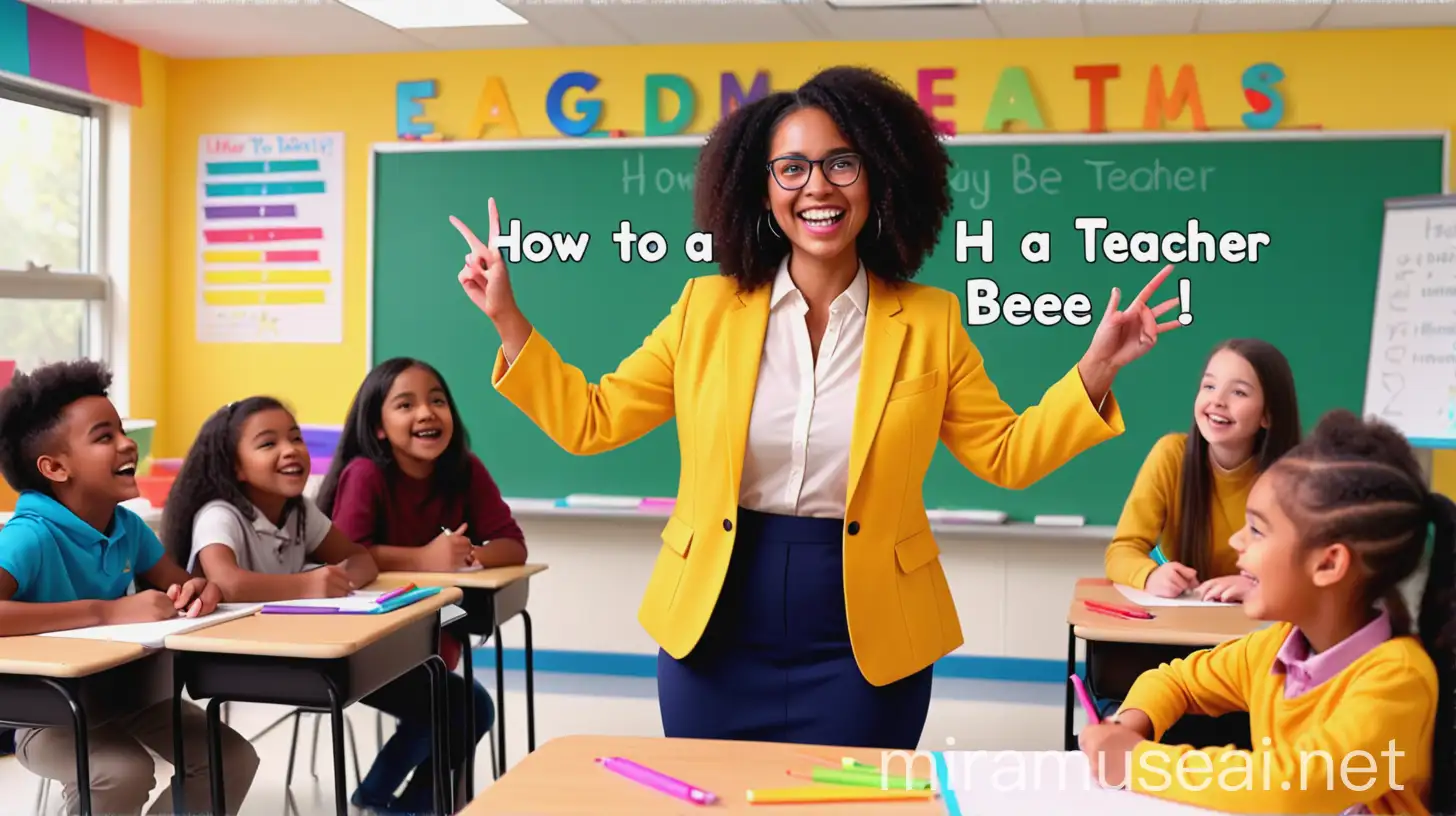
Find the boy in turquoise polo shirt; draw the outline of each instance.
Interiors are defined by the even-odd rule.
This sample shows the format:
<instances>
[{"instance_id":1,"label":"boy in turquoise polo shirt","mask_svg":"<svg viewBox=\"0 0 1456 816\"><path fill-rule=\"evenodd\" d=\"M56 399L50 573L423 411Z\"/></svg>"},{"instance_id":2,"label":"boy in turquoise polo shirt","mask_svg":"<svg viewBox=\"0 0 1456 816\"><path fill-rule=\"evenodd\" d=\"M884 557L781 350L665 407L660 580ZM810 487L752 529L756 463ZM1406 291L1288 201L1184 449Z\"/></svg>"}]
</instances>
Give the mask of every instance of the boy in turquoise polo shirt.
<instances>
[{"instance_id":1,"label":"boy in turquoise polo shirt","mask_svg":"<svg viewBox=\"0 0 1456 816\"><path fill-rule=\"evenodd\" d=\"M0 394L0 472L19 496L13 518L0 531L0 636L33 634L100 625L146 622L211 613L221 599L218 588L188 574L166 555L158 538L140 517L118 504L139 494L135 479L138 446L124 434L120 416L107 395L112 376L102 364L85 360L44 366L29 374L18 374ZM92 810L99 814L140 814L155 786L156 767L148 748L169 761L172 754L172 704L169 700L93 728L89 735ZM15 750L21 764L33 773L62 782L66 813L79 812L73 733L70 728L18 729ZM197 706L184 702L182 726L186 752L185 791L190 811L211 811L205 714ZM254 749L241 735L224 725L222 735L225 794L234 814L250 786L259 763ZM170 785L149 811L154 814L172 813ZM128 594L138 577L151 587Z\"/></svg>"}]
</instances>

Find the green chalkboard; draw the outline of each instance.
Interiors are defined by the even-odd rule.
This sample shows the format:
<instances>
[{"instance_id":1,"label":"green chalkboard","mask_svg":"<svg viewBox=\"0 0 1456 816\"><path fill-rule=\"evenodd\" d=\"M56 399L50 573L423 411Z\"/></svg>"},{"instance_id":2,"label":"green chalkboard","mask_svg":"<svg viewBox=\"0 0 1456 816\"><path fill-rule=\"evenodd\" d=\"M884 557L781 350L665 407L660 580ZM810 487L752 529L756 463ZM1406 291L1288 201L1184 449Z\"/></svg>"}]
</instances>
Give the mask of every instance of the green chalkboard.
<instances>
[{"instance_id":1,"label":"green chalkboard","mask_svg":"<svg viewBox=\"0 0 1456 816\"><path fill-rule=\"evenodd\" d=\"M1164 336L1154 351L1121 374L1116 387L1126 417L1126 435L1094 448L1025 491L1007 491L979 481L941 448L924 483L926 506L1002 510L1021 521L1040 513L1084 515L1089 523L1114 524L1138 468L1156 437L1191 424L1191 404L1208 348L1228 336L1259 336L1282 348L1295 370L1306 427L1331 407L1362 408L1385 198L1441 193L1446 149L1443 134L1241 134L1125 137L965 138L951 140L955 208L939 247L916 280L953 291L966 303L968 279L992 278L1002 293L1087 293L1095 320L1115 284L1131 298L1162 265L1086 257L1076 218L1100 216L1121 233L1186 231L1192 218L1205 233L1268 233L1256 262L1183 262L1158 298L1177 296L1176 277L1189 278L1193 323ZM717 273L715 265L690 261L683 244L693 231L691 189L698 139L574 140L533 143L379 146L373 170L371 359L410 354L433 362L450 381L479 454L508 496L554 498L577 492L667 497L676 494L679 460L672 422L620 450L587 458L568 455L492 388L488 379L498 339L491 325L462 294L455 279L467 249L446 219L454 213L486 235L488 196L495 195L504 220L520 219L522 230L590 234L582 261L520 261L512 266L513 285L525 313L563 356L594 380L615 368L665 316L689 276ZM1004 321L967 327L1003 397L1020 411L1077 362L1092 334L1092 325L1011 325ZM668 245L661 261L622 260L611 236L625 219L639 235L657 230ZM993 219L994 256L987 265L973 249L963 263L956 260L957 220L979 235L982 219ZM1050 234L1050 261L1034 264L1021 256L1021 236L1033 230Z\"/></svg>"}]
</instances>

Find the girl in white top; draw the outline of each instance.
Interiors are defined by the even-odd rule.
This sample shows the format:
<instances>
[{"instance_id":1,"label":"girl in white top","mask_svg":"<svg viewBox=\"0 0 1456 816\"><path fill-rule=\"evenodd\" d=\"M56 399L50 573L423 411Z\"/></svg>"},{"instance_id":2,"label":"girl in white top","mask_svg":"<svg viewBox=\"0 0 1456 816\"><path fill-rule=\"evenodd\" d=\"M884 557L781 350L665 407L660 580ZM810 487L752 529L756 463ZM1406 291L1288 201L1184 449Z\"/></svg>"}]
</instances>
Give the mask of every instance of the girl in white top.
<instances>
[{"instance_id":1,"label":"girl in white top","mask_svg":"<svg viewBox=\"0 0 1456 816\"><path fill-rule=\"evenodd\" d=\"M342 534L303 492L310 470L310 458L294 416L277 400L259 395L220 408L203 425L174 484L164 509L163 540L171 554L190 571L218 584L228 602L254 602L302 598L340 597L375 580L378 570L368 551ZM310 562L324 565L305 572Z\"/></svg>"}]
</instances>

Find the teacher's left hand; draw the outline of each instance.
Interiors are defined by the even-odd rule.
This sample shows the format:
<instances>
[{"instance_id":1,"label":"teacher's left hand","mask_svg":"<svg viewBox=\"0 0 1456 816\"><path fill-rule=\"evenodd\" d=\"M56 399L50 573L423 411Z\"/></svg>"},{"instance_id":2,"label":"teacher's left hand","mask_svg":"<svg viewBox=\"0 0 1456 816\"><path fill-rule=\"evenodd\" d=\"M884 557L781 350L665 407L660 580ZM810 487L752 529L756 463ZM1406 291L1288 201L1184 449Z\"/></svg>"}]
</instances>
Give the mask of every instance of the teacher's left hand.
<instances>
[{"instance_id":1,"label":"teacher's left hand","mask_svg":"<svg viewBox=\"0 0 1456 816\"><path fill-rule=\"evenodd\" d=\"M1115 371L1140 357L1154 346L1159 335L1181 325L1176 318L1162 323L1157 319L1180 304L1176 297L1150 308L1147 304L1149 298L1162 284L1175 267L1168 265L1161 270L1142 290L1125 310L1119 310L1120 290L1114 286L1109 302L1083 360L1091 365Z\"/></svg>"}]
</instances>

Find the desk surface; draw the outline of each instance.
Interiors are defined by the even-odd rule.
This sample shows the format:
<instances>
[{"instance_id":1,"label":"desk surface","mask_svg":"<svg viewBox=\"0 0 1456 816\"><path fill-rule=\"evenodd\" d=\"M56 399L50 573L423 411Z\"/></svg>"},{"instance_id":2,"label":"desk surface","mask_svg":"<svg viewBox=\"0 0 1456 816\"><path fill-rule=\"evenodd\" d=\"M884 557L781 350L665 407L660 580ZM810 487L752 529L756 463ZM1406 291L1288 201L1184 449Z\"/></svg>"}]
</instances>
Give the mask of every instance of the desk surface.
<instances>
[{"instance_id":1,"label":"desk surface","mask_svg":"<svg viewBox=\"0 0 1456 816\"><path fill-rule=\"evenodd\" d=\"M526 564L524 565L484 569L471 572L442 573L438 572L382 572L368 589L373 590L388 589L412 583L418 586L436 586L498 590L548 569L546 564Z\"/></svg>"},{"instance_id":2,"label":"desk surface","mask_svg":"<svg viewBox=\"0 0 1456 816\"><path fill-rule=\"evenodd\" d=\"M371 615L328 614L321 615L256 614L185 634L168 636L165 647L177 651L221 653L316 659L334 659L346 657L423 618L437 615L442 608L460 601L463 593L452 587L445 587L441 592L390 613Z\"/></svg>"},{"instance_id":3,"label":"desk surface","mask_svg":"<svg viewBox=\"0 0 1456 816\"><path fill-rule=\"evenodd\" d=\"M1266 623L1249 618L1240 606L1216 607L1147 607L1148 611L1155 616L1153 620L1125 620L1091 611L1081 603L1084 599L1122 605L1134 605L1105 579L1086 578L1078 580L1067 618L1068 624L1074 627L1074 635L1084 640L1200 647L1211 646L1241 637L1264 627Z\"/></svg>"},{"instance_id":4,"label":"desk surface","mask_svg":"<svg viewBox=\"0 0 1456 816\"><path fill-rule=\"evenodd\" d=\"M0 674L61 678L79 678L105 671L142 658L149 652L139 644L107 641L34 636L0 638Z\"/></svg>"},{"instance_id":5,"label":"desk surface","mask_svg":"<svg viewBox=\"0 0 1456 816\"><path fill-rule=\"evenodd\" d=\"M461 812L461 816L500 816L562 814L602 816L648 816L695 813L772 813L787 806L749 805L745 795L750 788L773 788L809 785L808 781L787 776L789 768L807 774L816 764L800 753L815 754L831 760L850 755L879 767L881 752L874 750L800 746L770 743L583 735L555 738L535 750L482 792ZM598 767L594 760L600 756L623 756L717 794L720 801L713 807L695 807ZM861 814L882 816L944 816L945 804L933 799L899 802L796 804L791 807L794 814ZM928 778L928 763L922 759L911 773Z\"/></svg>"}]
</instances>

